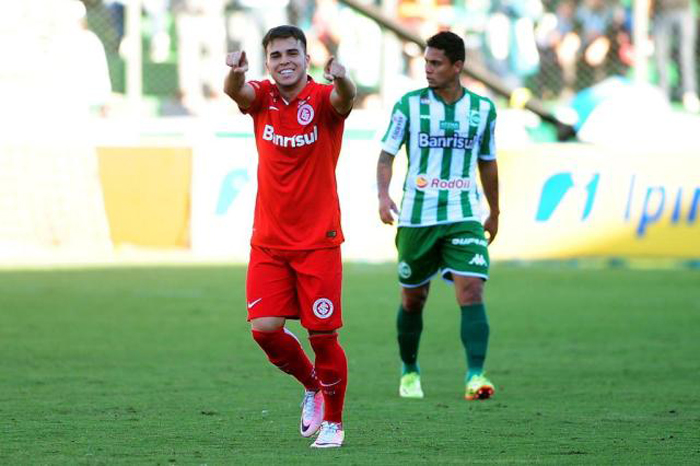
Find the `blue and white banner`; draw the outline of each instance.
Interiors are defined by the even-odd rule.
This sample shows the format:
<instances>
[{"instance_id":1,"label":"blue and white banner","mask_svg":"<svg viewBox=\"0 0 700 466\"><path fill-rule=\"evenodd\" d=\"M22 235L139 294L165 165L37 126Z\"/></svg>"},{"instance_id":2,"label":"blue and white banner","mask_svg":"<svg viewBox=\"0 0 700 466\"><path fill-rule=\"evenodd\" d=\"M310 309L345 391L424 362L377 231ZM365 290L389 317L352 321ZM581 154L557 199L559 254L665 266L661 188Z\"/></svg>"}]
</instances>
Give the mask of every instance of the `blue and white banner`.
<instances>
[{"instance_id":1,"label":"blue and white banner","mask_svg":"<svg viewBox=\"0 0 700 466\"><path fill-rule=\"evenodd\" d=\"M694 151L668 147L627 148L574 144L543 144L521 149L504 151L498 155L501 178L501 212L500 233L492 248L494 258L527 259L587 257L659 257L700 258L700 223L697 216L700 203L700 161Z\"/></svg>"},{"instance_id":2,"label":"blue and white banner","mask_svg":"<svg viewBox=\"0 0 700 466\"><path fill-rule=\"evenodd\" d=\"M573 144L536 144L498 151L500 177L501 211L499 235L489 249L493 259L560 259L582 257L700 258L700 160L692 149L665 147L627 148ZM193 164L192 209L192 250L198 256L247 261L256 191L257 156L252 134L232 133L195 146ZM395 229L379 221L376 185L376 161L381 147L375 132L349 129L346 133L337 170L338 187L346 242L343 247L344 260L394 261L396 257L394 242ZM406 163L404 153L396 156L391 192L396 204L400 203Z\"/></svg>"}]
</instances>

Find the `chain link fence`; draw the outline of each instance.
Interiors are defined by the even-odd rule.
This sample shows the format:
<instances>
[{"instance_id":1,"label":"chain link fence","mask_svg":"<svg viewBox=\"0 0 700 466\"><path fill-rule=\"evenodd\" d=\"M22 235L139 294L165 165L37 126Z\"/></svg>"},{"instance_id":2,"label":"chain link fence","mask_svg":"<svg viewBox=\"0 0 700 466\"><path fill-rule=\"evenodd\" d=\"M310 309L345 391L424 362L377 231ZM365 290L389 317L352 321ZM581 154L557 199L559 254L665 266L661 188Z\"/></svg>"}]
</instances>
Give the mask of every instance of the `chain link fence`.
<instances>
[{"instance_id":1,"label":"chain link fence","mask_svg":"<svg viewBox=\"0 0 700 466\"><path fill-rule=\"evenodd\" d=\"M373 22L334 0L235 0L81 0L86 8L88 26L103 42L113 93L124 94L128 91L127 64L140 60L142 95L156 102L157 114L198 113L206 103L219 100L224 72L223 57L227 50L245 48L250 58L250 78L264 77L264 58L260 45L263 33L270 27L285 23L297 24L308 33L312 74L318 77L326 56L334 54L350 69L361 90L360 106L371 106L396 87L393 83L423 86L421 51L416 46L393 39L393 49L385 45L392 40ZM641 41L635 38L635 1L571 0L457 0L449 1L393 0L364 2L375 6L426 38L438 30L448 28L464 36L468 53L467 66L476 61L497 74L514 88L523 87L542 100L556 104L610 76L635 77L635 59L642 57L645 63L643 80L660 85L672 100L684 103L690 111L700 111L697 95L700 37L697 33L699 20L697 0L656 0L653 9L647 0L641 0L649 23ZM136 34L129 31L128 10L136 5L139 10ZM131 56L136 39L141 58Z\"/></svg>"}]
</instances>

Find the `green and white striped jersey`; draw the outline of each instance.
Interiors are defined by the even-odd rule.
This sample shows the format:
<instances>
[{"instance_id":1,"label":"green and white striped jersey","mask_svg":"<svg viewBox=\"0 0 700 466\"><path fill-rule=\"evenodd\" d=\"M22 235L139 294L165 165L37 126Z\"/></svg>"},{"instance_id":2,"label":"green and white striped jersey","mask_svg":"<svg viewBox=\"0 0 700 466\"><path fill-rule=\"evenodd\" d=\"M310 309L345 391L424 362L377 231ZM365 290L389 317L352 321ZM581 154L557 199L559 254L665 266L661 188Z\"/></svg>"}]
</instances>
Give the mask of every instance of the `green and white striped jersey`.
<instances>
[{"instance_id":1,"label":"green and white striped jersey","mask_svg":"<svg viewBox=\"0 0 700 466\"><path fill-rule=\"evenodd\" d=\"M451 105L447 104L428 87L405 94L394 106L390 124L382 140L382 150L395 156L404 143L408 157L408 167L398 222L399 226L426 226L472 220L481 220L476 178L477 159L496 160L494 136L496 113L495 106L491 100L465 89L462 98Z\"/></svg>"}]
</instances>

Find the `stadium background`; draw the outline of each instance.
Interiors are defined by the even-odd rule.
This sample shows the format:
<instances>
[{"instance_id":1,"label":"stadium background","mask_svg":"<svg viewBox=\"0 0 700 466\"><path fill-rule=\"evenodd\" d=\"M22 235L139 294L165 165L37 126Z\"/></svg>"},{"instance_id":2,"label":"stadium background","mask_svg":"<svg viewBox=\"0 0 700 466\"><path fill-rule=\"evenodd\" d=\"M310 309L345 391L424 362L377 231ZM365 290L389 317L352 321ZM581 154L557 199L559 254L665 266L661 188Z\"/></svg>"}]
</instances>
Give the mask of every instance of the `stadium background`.
<instances>
[{"instance_id":1,"label":"stadium background","mask_svg":"<svg viewBox=\"0 0 700 466\"><path fill-rule=\"evenodd\" d=\"M33 1L2 5L8 57L0 81L5 103L2 113L7 128L2 139L0 205L0 255L5 263L56 261L109 261L139 250L142 254L165 252L192 259L245 261L255 192L255 156L250 123L221 92L225 51L245 47L251 62L249 78L264 78L261 36L271 25L290 22L308 32L312 75L317 76L326 56L333 54L346 64L361 90L356 108L349 120L338 175L346 236L345 258L352 260L385 261L393 260L393 230L378 223L375 212L374 156L392 104L405 91L423 85L421 48L350 7L359 3L421 38L448 27L466 37L469 67L487 70L507 92L494 92L492 84L465 77L465 84L495 99L500 110L497 138L502 176L502 222L500 238L493 246L494 259L540 259L588 257L642 257L694 259L700 257L698 214L700 191L696 168L699 139L693 136L700 123L692 100L684 96L678 62L679 35L668 65L672 88L668 97L659 90L654 57L654 20L645 1L403 1L366 2L306 1L62 0L49 2ZM555 122L573 125L578 137L576 141L560 142ZM539 102L548 119L522 108L532 101ZM590 58L594 44L604 43L597 59ZM395 182L394 197L400 198L400 182ZM396 179L404 177L400 163Z\"/></svg>"},{"instance_id":2,"label":"stadium background","mask_svg":"<svg viewBox=\"0 0 700 466\"><path fill-rule=\"evenodd\" d=\"M700 404L697 387L700 315L699 122L692 99L684 98L676 43L669 68L672 85L670 99L659 90L654 47L656 16L647 14L647 1L389 1L356 3L378 7L384 18L423 39L446 25L467 36L471 61L496 76L501 92L466 75L463 83L493 97L499 109L497 142L501 180L501 229L493 250L493 271L486 294L492 331L488 368L499 394L487 403L464 404L462 348L455 330L453 289L435 284L428 304L421 355L426 400L408 404L396 396L398 369L393 330L398 296L392 228L378 224L374 167L393 100L406 90L423 85L420 48L335 1L203 1L0 0L0 237L0 464L307 464L316 460L341 464L463 464L467 463L610 464L698 464ZM320 452L318 459L297 434L299 388L270 365L251 339L244 317L244 280L255 188L255 153L250 122L217 92L226 69L219 53L242 44L259 65L249 76L263 77L259 41L265 28L289 20L307 30L316 75L326 53L337 53L361 86L361 97L347 124L338 177L346 236L343 343L348 353L351 383L347 399L347 445L339 452ZM585 18L603 27L612 52L600 63L575 46ZM566 41L553 30L568 6L594 6L600 14L582 16ZM398 198L405 163L400 156L392 193ZM212 16L182 12L187 5L213 9ZM576 139L564 138L556 122L576 128ZM209 62L198 52L220 47ZM292 322L289 327L301 337L305 332Z\"/></svg>"},{"instance_id":3,"label":"stadium background","mask_svg":"<svg viewBox=\"0 0 700 466\"><path fill-rule=\"evenodd\" d=\"M393 261L393 230L378 223L375 212L374 156L392 104L405 91L423 85L421 48L350 7L355 2L421 38L448 27L465 36L468 49L467 67L485 69L507 90L498 94L490 84L465 76L465 84L495 99L500 110L497 138L502 176L502 228L492 253L495 259L540 259L588 257L641 257L695 259L700 257L697 220L700 191L696 168L699 139L692 136L700 124L692 100L684 99L676 39L668 66L672 88L667 97L659 89L654 53L654 17L648 15L648 2L550 1L394 1L375 2L301 1L61 0L48 2L36 1L3 4L4 50L11 59L3 64L0 85L4 99L0 197L0 257L5 263L110 261L136 254L169 255L178 259L245 261L255 192L255 156L250 123L221 92L221 83L226 70L221 57L229 50L245 47L251 62L250 78L264 78L261 34L274 24L295 23L307 31L312 59L311 74L317 77L327 55L335 54L349 69L361 89L356 108L349 120L338 175L346 236L345 258L352 260ZM578 140L560 142L555 121L574 126ZM599 58L590 59L588 49L597 40L605 44ZM550 119L522 108L536 100ZM394 197L400 198L400 182L393 183ZM396 179L403 178L402 156Z\"/></svg>"}]
</instances>

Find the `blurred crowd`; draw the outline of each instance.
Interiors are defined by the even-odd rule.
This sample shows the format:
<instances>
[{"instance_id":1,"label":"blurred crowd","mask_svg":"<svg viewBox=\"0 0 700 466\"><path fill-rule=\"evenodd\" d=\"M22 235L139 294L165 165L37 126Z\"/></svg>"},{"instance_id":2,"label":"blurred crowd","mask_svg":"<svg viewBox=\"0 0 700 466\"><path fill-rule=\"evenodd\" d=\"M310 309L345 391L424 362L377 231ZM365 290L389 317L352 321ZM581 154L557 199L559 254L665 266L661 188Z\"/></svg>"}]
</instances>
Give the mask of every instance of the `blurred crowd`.
<instances>
[{"instance_id":1,"label":"blurred crowd","mask_svg":"<svg viewBox=\"0 0 700 466\"><path fill-rule=\"evenodd\" d=\"M144 72L144 92L172 102L170 112L189 114L203 113L210 103L220 101L225 52L245 48L250 62L249 78L264 78L264 55L260 45L263 34L272 26L287 23L298 25L307 32L312 74L317 78L328 55L334 55L350 69L360 89L360 108L380 104L383 94L424 85L421 50L414 44L402 42L383 32L377 24L336 0L140 0ZM373 6L423 38L445 28L464 36L467 47L467 66L480 66L496 74L512 88L523 87L546 101L560 101L611 76L630 76L634 68L633 19L634 0L367 0L360 2ZM649 0L650 36L642 46L650 66L649 80L664 89L669 99L683 104L688 111L699 112L697 71L700 55L697 30L699 5L697 0ZM127 0L69 0L84 4L87 28L100 39L104 47L113 92L124 93L124 63L128 58Z\"/></svg>"}]
</instances>

